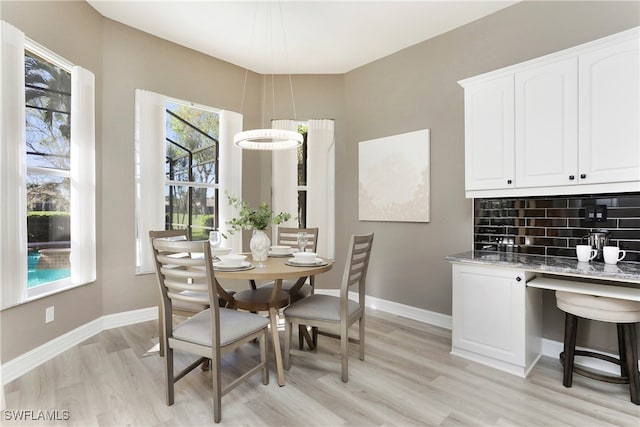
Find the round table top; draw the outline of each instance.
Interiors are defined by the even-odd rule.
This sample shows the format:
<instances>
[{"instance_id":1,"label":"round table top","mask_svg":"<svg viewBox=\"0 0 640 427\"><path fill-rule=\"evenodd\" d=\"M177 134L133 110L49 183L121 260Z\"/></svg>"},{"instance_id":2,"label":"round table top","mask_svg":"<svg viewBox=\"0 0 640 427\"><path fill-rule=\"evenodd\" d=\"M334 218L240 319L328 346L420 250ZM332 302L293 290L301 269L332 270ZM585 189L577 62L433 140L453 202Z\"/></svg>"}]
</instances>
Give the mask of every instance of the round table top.
<instances>
[{"instance_id":1,"label":"round table top","mask_svg":"<svg viewBox=\"0 0 640 427\"><path fill-rule=\"evenodd\" d=\"M248 260L256 267L251 269L232 271L216 270L215 275L217 278L226 279L271 280L280 279L295 279L300 277L316 275L331 270L333 266L333 261L323 258L327 263L326 265L312 266L295 266L287 265L285 262L293 258L287 257L269 257L264 263L264 267L258 267L256 262L252 260L249 253Z\"/></svg>"}]
</instances>

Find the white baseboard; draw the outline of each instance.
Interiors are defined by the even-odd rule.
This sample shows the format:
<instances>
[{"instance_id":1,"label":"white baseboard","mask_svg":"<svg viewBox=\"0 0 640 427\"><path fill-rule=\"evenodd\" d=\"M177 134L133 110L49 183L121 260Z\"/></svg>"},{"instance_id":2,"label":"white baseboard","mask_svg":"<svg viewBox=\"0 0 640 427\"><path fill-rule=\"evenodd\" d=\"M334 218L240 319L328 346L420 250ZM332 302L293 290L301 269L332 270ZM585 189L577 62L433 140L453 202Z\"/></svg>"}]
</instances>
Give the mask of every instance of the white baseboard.
<instances>
[{"instance_id":1,"label":"white baseboard","mask_svg":"<svg viewBox=\"0 0 640 427\"><path fill-rule=\"evenodd\" d=\"M46 343L3 364L0 369L0 377L2 385L7 384L36 367L89 338L105 330L146 321L157 319L158 311L157 306L135 310L103 316L85 324Z\"/></svg>"},{"instance_id":2,"label":"white baseboard","mask_svg":"<svg viewBox=\"0 0 640 427\"><path fill-rule=\"evenodd\" d=\"M365 305L370 308L415 320L423 323L441 327L450 330L452 329L452 318L451 316L393 302L373 297L366 296L365 301ZM617 366L599 359L587 358L576 356L576 364L594 370L611 375L619 375L619 369ZM542 339L542 355L556 359L563 350L563 343L557 341L546 339ZM316 293L339 296L339 290L334 289L330 290L322 289L317 289ZM510 372L520 376L526 376L535 365L534 362L525 373L518 373ZM358 294L354 292L350 292L350 299L357 300ZM617 354L602 353L615 358ZM577 349L594 351L592 349L577 347Z\"/></svg>"},{"instance_id":3,"label":"white baseboard","mask_svg":"<svg viewBox=\"0 0 640 427\"><path fill-rule=\"evenodd\" d=\"M446 315L410 306L370 296L365 296L365 306L367 307L421 322L451 330L452 326L452 319L450 315ZM339 289L317 289L315 293L337 296L339 296ZM358 300L358 293L354 292L349 292L349 298L356 301Z\"/></svg>"},{"instance_id":4,"label":"white baseboard","mask_svg":"<svg viewBox=\"0 0 640 427\"><path fill-rule=\"evenodd\" d=\"M157 307L146 308L103 316L77 328L3 364L0 368L0 383L4 385L12 381L36 367L89 338L105 330L157 319L158 313ZM422 309L378 298L367 296L364 303L369 308L451 330L452 326L452 320L451 316ZM619 373L616 366L598 359L586 358L579 358L578 362L586 367L614 375ZM542 355L557 358L563 347L563 343L546 339L542 339ZM336 289L317 289L316 293L338 296L340 291ZM350 299L357 300L357 293L350 293Z\"/></svg>"}]
</instances>

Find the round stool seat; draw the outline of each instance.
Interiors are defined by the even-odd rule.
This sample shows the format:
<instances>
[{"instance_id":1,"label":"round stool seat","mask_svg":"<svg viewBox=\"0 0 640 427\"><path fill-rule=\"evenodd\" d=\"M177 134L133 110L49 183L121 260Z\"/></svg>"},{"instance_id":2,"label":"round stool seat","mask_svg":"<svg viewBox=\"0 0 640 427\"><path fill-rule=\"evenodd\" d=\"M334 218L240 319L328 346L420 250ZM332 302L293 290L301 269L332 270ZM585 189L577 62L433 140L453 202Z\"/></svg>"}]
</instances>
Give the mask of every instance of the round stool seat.
<instances>
[{"instance_id":1,"label":"round stool seat","mask_svg":"<svg viewBox=\"0 0 640 427\"><path fill-rule=\"evenodd\" d=\"M558 308L566 312L582 318L614 323L635 323L640 322L640 301L634 301L569 292L556 291L556 303Z\"/></svg>"}]
</instances>

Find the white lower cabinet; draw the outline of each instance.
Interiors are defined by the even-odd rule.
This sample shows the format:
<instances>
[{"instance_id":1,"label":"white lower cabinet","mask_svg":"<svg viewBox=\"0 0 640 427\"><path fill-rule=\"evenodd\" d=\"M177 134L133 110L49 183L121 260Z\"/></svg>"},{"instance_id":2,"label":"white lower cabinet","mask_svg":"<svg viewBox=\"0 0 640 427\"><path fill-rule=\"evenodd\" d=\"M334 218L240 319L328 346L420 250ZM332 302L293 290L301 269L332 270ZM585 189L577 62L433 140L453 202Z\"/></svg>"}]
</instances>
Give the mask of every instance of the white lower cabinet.
<instances>
[{"instance_id":1,"label":"white lower cabinet","mask_svg":"<svg viewBox=\"0 0 640 427\"><path fill-rule=\"evenodd\" d=\"M452 341L452 354L520 376L525 377L541 355L541 332L542 298L541 290L527 287L526 282L534 277L534 274L514 269L452 264L453 272Z\"/></svg>"}]
</instances>

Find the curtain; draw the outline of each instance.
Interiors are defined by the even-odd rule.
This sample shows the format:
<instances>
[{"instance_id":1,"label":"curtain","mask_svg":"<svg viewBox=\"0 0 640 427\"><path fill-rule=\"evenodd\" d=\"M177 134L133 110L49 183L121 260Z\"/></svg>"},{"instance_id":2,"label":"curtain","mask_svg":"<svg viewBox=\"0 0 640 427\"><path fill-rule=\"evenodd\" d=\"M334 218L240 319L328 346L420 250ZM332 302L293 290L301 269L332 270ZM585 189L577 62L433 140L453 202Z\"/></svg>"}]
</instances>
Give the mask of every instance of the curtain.
<instances>
[{"instance_id":1,"label":"curtain","mask_svg":"<svg viewBox=\"0 0 640 427\"><path fill-rule=\"evenodd\" d=\"M307 226L320 228L317 252L331 258L335 258L335 151L334 120L308 120L307 151L308 155L307 176L308 193L307 198Z\"/></svg>"},{"instance_id":2,"label":"curtain","mask_svg":"<svg viewBox=\"0 0 640 427\"><path fill-rule=\"evenodd\" d=\"M24 144L25 136L24 77L24 34L6 22L0 20L0 117L0 201L0 275L0 309L16 304L26 296L27 266L26 220L26 168ZM6 406L4 387L2 380L2 360L0 360L0 410L4 410Z\"/></svg>"},{"instance_id":3,"label":"curtain","mask_svg":"<svg viewBox=\"0 0 640 427\"><path fill-rule=\"evenodd\" d=\"M230 220L238 214L237 209L229 205L227 198L227 194L237 197L242 200L242 149L234 145L233 140L235 134L242 131L243 116L239 113L222 110L220 114L219 137L219 157L221 161L219 165L219 174L218 178L219 186L218 215L219 213L218 224L219 228L228 238L227 243L223 242L222 246L227 247L231 247L233 253L242 252L242 233L236 233L230 236L226 230L226 222Z\"/></svg>"},{"instance_id":4,"label":"curtain","mask_svg":"<svg viewBox=\"0 0 640 427\"><path fill-rule=\"evenodd\" d=\"M293 218L280 225L291 227L297 227L298 205L298 193L297 188L298 184L297 169L298 160L297 155L298 149L290 149L286 150L272 150L272 209L277 214L280 212L287 212L291 214ZM282 129L286 130L297 131L297 123L293 120L272 120L272 129Z\"/></svg>"},{"instance_id":5,"label":"curtain","mask_svg":"<svg viewBox=\"0 0 640 427\"><path fill-rule=\"evenodd\" d=\"M135 152L136 222L137 274L150 273L154 271L154 261L148 234L152 230L165 230L165 224L165 133L165 114L167 97L153 92L136 89L135 94Z\"/></svg>"},{"instance_id":6,"label":"curtain","mask_svg":"<svg viewBox=\"0 0 640 427\"><path fill-rule=\"evenodd\" d=\"M26 298L27 267L26 216L26 156L24 144L25 139L24 46L24 34L6 22L1 21L0 59L1 63L0 86L1 109L0 114L0 248L0 307L5 308L18 303Z\"/></svg>"},{"instance_id":7,"label":"curtain","mask_svg":"<svg viewBox=\"0 0 640 427\"><path fill-rule=\"evenodd\" d=\"M95 204L96 181L95 174L95 77L91 72L75 65L72 69L71 127L71 219L71 283L76 284L83 284L95 281L96 277L96 228L95 219L96 215Z\"/></svg>"}]
</instances>

